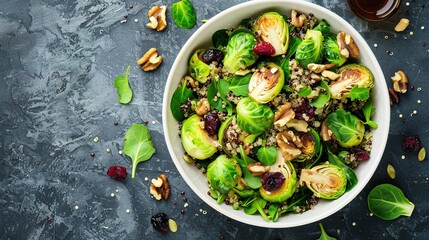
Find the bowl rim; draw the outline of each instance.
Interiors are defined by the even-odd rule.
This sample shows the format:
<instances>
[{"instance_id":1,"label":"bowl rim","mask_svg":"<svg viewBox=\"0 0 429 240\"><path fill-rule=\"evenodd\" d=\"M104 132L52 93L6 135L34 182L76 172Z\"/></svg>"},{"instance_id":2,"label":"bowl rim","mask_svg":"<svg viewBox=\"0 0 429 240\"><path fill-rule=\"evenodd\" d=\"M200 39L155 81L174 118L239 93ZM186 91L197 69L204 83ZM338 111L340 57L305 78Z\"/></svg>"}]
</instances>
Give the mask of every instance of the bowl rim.
<instances>
[{"instance_id":1,"label":"bowl rim","mask_svg":"<svg viewBox=\"0 0 429 240\"><path fill-rule=\"evenodd\" d=\"M316 216L292 223L288 222L272 222L266 221L261 217L264 222L254 223L251 218L236 218L233 208L229 206L230 210L226 210L220 207L214 200L210 198L213 201L206 201L207 196L200 196L198 187L194 184L192 179L186 174L185 170L177 161L183 161L179 156L175 156L170 135L168 133L168 119L170 108L170 99L169 90L172 86L174 89L178 87L173 85L173 79L178 77L172 74L179 65L180 59L184 57L188 58L190 56L185 56L186 49L190 48L194 49L196 47L193 42L198 38L200 34L210 27L210 23L218 20L238 10L255 5L260 5L262 9L273 8L275 4L278 8L282 8L281 4L285 4L289 3L295 5L297 4L308 9L307 13L314 9L333 18L342 25L347 26L347 32L352 35L354 39L361 43L359 47L361 51L363 50L368 53L370 59L368 61L372 62L377 72L378 83L378 88L382 88L387 89L386 82L381 68L373 52L364 39L354 27L337 14L323 7L313 3L304 1L288 0L272 0L268 1L250 1L238 4L222 11L211 18L203 25L193 33L180 50L170 70L164 91L162 111L163 121L163 130L169 154L180 174L187 184L201 200L222 214L232 219L251 225L260 227L275 228L297 227L315 222L325 218L337 212L351 202L366 186L376 170L381 160L387 141L390 122L390 106L388 105L389 109L384 113L384 120L382 128L384 134L377 141L381 143L381 147L375 156L376 163L371 165L371 168L366 169L366 173L363 178L359 178L358 185L353 189L344 195L340 197L341 201L337 204L333 205L330 211L320 213ZM377 91L381 98L388 99L387 91ZM249 13L252 17L256 13ZM312 209L307 212L316 210ZM286 216L281 218L288 218Z\"/></svg>"}]
</instances>

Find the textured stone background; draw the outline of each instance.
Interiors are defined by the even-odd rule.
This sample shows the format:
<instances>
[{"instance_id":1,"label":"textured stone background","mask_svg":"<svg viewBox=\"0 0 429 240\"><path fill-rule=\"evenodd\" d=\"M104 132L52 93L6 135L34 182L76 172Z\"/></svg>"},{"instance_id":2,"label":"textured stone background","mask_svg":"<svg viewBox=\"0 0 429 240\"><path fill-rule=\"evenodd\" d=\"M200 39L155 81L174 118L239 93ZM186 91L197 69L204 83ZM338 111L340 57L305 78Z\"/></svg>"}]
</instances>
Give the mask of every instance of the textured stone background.
<instances>
[{"instance_id":1,"label":"textured stone background","mask_svg":"<svg viewBox=\"0 0 429 240\"><path fill-rule=\"evenodd\" d=\"M169 69L181 47L196 29L203 24L200 20L210 18L224 9L244 1L230 0L192 1L198 13L198 25L190 30L180 29L174 25L168 11L168 28L160 34L145 27L147 12L152 4L166 4L169 8L174 1L82 0L75 1L49 0L1 0L0 7L0 239L217 239L222 236L226 239L317 239L320 233L317 224L288 229L266 229L245 225L228 219L205 204L186 186L167 153L161 123L162 96ZM319 4L330 9L346 19L359 31L373 48L388 81L395 71L402 69L408 74L411 84L422 91L410 91L401 98L400 104L392 107L391 130L387 148L378 170L370 183L358 197L342 210L322 221L327 232L332 236L342 239L429 239L429 180L429 161L418 162L415 154L405 154L400 147L401 139L407 135L419 135L424 145L429 147L428 104L429 49L426 43L429 39L429 4L428 0L403 1L397 14L387 21L379 23L368 23L353 15L342 0L315 0ZM157 152L151 160L139 165L136 178L120 182L110 179L105 172L110 165L117 164L127 166L130 172L130 160L117 152L122 148L124 132L133 123L141 123L147 120ZM385 181L398 185L416 206L411 218L403 217L393 221L384 221L370 216L366 204L366 196L372 187ZM165 172L173 185L170 201L156 202L148 193L148 183L144 178L153 178ZM130 82L135 97L128 106L119 105L113 82L116 76L124 73L127 65L131 65ZM157 47L164 58L162 66L155 72L143 73L134 62L151 47ZM159 234L150 226L150 216L160 211L176 219L179 226L178 233ZM403 34L394 32L393 27L401 16L411 19L410 27ZM397 180L389 180L385 170L389 162L397 169ZM187 198L189 206L184 208L183 196ZM410 116L413 110L418 110L418 115ZM403 114L406 121L399 119L398 114ZM128 23L119 22L128 16ZM92 140L97 136L101 140L96 143ZM90 152L97 154L93 159ZM400 159L404 153L407 159Z\"/></svg>"}]
</instances>

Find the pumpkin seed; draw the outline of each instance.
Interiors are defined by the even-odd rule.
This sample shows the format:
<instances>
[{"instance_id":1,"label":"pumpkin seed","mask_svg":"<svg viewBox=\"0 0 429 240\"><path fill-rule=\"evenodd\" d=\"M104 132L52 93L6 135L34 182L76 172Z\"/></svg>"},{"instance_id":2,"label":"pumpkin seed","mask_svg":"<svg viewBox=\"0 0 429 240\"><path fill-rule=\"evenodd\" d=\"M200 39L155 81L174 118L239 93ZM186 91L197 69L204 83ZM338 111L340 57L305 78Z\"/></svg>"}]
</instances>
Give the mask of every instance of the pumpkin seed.
<instances>
[{"instance_id":1,"label":"pumpkin seed","mask_svg":"<svg viewBox=\"0 0 429 240\"><path fill-rule=\"evenodd\" d=\"M178 228L177 224L173 219L169 219L168 222L168 224L170 231L174 233L175 232L177 232Z\"/></svg>"},{"instance_id":2,"label":"pumpkin seed","mask_svg":"<svg viewBox=\"0 0 429 240\"><path fill-rule=\"evenodd\" d=\"M396 172L394 168L391 164L388 164L387 167L387 172L388 176L392 179L395 179L396 175Z\"/></svg>"},{"instance_id":3,"label":"pumpkin seed","mask_svg":"<svg viewBox=\"0 0 429 240\"><path fill-rule=\"evenodd\" d=\"M418 159L419 161L423 161L425 159L426 155L426 150L423 146L423 148L421 148L418 154Z\"/></svg>"}]
</instances>

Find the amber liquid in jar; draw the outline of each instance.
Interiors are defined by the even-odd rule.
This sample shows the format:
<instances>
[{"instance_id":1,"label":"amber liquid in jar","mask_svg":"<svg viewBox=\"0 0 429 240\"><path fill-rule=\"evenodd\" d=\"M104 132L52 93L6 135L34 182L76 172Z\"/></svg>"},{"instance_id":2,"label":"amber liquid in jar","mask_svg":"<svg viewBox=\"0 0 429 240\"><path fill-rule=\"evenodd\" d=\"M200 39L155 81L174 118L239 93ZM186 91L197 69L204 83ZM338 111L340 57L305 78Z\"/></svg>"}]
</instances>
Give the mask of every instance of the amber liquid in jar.
<instances>
[{"instance_id":1,"label":"amber liquid in jar","mask_svg":"<svg viewBox=\"0 0 429 240\"><path fill-rule=\"evenodd\" d=\"M348 0L348 4L352 11L359 16L367 20L373 21L377 21L385 19L394 14L399 7L402 0Z\"/></svg>"}]
</instances>

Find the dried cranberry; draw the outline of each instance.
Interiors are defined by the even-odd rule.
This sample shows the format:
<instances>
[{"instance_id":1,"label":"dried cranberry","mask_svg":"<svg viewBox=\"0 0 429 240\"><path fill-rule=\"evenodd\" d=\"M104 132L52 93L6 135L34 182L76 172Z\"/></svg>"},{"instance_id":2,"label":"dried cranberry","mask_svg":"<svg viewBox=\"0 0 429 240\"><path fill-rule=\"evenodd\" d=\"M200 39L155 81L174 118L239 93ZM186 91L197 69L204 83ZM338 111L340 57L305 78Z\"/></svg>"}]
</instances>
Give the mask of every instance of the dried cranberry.
<instances>
[{"instance_id":1,"label":"dried cranberry","mask_svg":"<svg viewBox=\"0 0 429 240\"><path fill-rule=\"evenodd\" d=\"M220 122L216 113L210 112L204 116L204 123L205 129L208 133L208 134L212 136L216 135L220 124Z\"/></svg>"},{"instance_id":2,"label":"dried cranberry","mask_svg":"<svg viewBox=\"0 0 429 240\"><path fill-rule=\"evenodd\" d=\"M218 63L221 63L224 57L224 55L222 51L221 50L213 49L208 49L201 55L201 59L204 63L209 64L215 61Z\"/></svg>"},{"instance_id":3,"label":"dried cranberry","mask_svg":"<svg viewBox=\"0 0 429 240\"><path fill-rule=\"evenodd\" d=\"M370 154L368 152L364 151L358 151L354 153L355 159L359 161L362 161L369 160L370 156Z\"/></svg>"},{"instance_id":4,"label":"dried cranberry","mask_svg":"<svg viewBox=\"0 0 429 240\"><path fill-rule=\"evenodd\" d=\"M295 114L295 118L297 119L304 120L312 119L314 117L315 111L314 107L307 103L304 103L294 109ZM309 119L304 119L303 115L305 114L308 118Z\"/></svg>"},{"instance_id":5,"label":"dried cranberry","mask_svg":"<svg viewBox=\"0 0 429 240\"><path fill-rule=\"evenodd\" d=\"M404 138L402 142L402 148L406 151L412 152L413 151L418 151L420 148L420 139L416 136L408 136Z\"/></svg>"},{"instance_id":6,"label":"dried cranberry","mask_svg":"<svg viewBox=\"0 0 429 240\"><path fill-rule=\"evenodd\" d=\"M280 172L266 172L261 176L261 180L262 186L265 190L270 191L274 191L280 188L284 182L286 180L285 179L284 175Z\"/></svg>"},{"instance_id":7,"label":"dried cranberry","mask_svg":"<svg viewBox=\"0 0 429 240\"><path fill-rule=\"evenodd\" d=\"M253 48L253 50L256 54L261 55L266 55L270 56L275 54L275 49L272 45L271 43L267 42L259 42L261 43L257 43Z\"/></svg>"},{"instance_id":8,"label":"dried cranberry","mask_svg":"<svg viewBox=\"0 0 429 240\"><path fill-rule=\"evenodd\" d=\"M121 166L111 166L107 171L107 175L114 179L119 180L124 180L127 176L127 172L125 167Z\"/></svg>"},{"instance_id":9,"label":"dried cranberry","mask_svg":"<svg viewBox=\"0 0 429 240\"><path fill-rule=\"evenodd\" d=\"M164 213L157 213L151 217L151 222L154 229L160 232L166 232L169 230L168 223L168 216Z\"/></svg>"}]
</instances>

